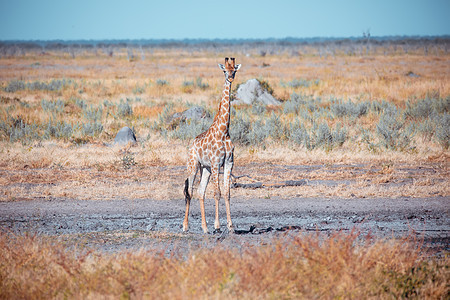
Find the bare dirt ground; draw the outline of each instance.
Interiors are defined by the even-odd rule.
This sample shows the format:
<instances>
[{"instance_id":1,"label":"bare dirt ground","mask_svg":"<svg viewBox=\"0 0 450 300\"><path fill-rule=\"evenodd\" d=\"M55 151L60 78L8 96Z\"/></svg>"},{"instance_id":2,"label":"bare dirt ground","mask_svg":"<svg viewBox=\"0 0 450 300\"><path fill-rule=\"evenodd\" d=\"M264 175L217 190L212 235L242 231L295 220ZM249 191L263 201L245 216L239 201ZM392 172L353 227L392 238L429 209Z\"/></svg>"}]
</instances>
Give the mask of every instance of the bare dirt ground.
<instances>
[{"instance_id":1,"label":"bare dirt ground","mask_svg":"<svg viewBox=\"0 0 450 300\"><path fill-rule=\"evenodd\" d=\"M199 204L196 199L192 202L189 234L182 233L181 226L184 215L184 200L182 196L183 166L149 168L147 181L143 169L128 170L117 177L93 170L65 170L45 169L1 170L2 180L2 189L9 197L0 202L0 229L17 233L30 232L50 237L71 245L92 247L107 251L116 251L126 249L165 249L170 251L174 247L210 247L220 242L230 245L243 245L247 243L260 243L271 238L298 231L325 234L338 230L345 231L357 230L364 235L370 234L382 238L410 236L424 242L424 246L449 252L450 230L448 183L447 162L441 163L381 165L353 164L307 165L284 165L251 163L234 168L234 175L242 176L235 181L241 184L257 183L261 187L254 189L236 187L232 189L232 218L236 228L236 234L220 233L205 235L201 233ZM206 206L209 229L213 232L214 210L212 195L208 192ZM174 190L163 197L151 198L152 190L157 191L159 186L164 190ZM222 227L225 228L225 208L223 202L220 207ZM295 180L300 186L276 187L284 184L289 180ZM103 193L112 183L115 187L111 195ZM133 192L139 188L150 190L147 194ZM88 197L96 192L103 197ZM141 180L133 180L138 172Z\"/></svg>"}]
</instances>

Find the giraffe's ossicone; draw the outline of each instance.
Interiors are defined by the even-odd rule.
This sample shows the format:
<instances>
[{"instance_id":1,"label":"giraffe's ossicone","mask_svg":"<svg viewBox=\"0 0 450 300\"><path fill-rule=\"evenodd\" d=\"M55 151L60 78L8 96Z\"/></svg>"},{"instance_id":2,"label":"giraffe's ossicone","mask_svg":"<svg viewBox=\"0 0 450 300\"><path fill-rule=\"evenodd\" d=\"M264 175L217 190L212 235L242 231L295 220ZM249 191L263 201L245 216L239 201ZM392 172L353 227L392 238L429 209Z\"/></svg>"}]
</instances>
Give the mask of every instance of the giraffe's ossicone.
<instances>
[{"instance_id":1,"label":"giraffe's ossicone","mask_svg":"<svg viewBox=\"0 0 450 300\"><path fill-rule=\"evenodd\" d=\"M211 126L207 130L196 137L189 149L188 156L187 170L189 175L185 182L184 193L185 194L186 206L185 216L183 224L183 231L188 231L188 222L190 203L193 193L193 185L196 176L199 170L201 179L198 189L202 221L201 222L204 233L208 233L204 204L206 188L211 177L214 190L215 208L215 230L220 230L219 213L219 202L221 195L219 181L219 174L220 168L223 168L223 174L225 197L225 203L227 218L227 226L230 231L234 231L230 213L230 195L231 173L234 164L233 155L234 147L229 136L230 114L230 99L231 85L234 79L236 71L240 68L240 64L235 65L235 58L225 58L225 64L219 64L219 68L224 71L225 79L224 87L218 111Z\"/></svg>"}]
</instances>

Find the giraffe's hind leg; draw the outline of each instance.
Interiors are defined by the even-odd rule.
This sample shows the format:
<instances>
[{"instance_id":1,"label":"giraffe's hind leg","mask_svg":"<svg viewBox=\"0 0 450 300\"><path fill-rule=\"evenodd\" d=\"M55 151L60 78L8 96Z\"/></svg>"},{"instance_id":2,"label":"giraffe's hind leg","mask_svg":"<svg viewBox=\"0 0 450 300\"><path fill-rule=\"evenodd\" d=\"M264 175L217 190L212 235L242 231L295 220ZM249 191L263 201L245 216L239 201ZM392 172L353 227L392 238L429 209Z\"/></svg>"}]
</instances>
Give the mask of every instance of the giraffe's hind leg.
<instances>
[{"instance_id":1,"label":"giraffe's hind leg","mask_svg":"<svg viewBox=\"0 0 450 300\"><path fill-rule=\"evenodd\" d=\"M201 181L198 190L200 205L202 221L201 222L204 233L208 233L208 230L206 220L205 209L204 204L206 188L209 182L210 177L211 173L208 168L202 168L201 171L202 176L201 177Z\"/></svg>"},{"instance_id":2,"label":"giraffe's hind leg","mask_svg":"<svg viewBox=\"0 0 450 300\"><path fill-rule=\"evenodd\" d=\"M184 191L186 207L184 220L183 223L183 231L187 231L189 227L188 222L189 213L190 207L190 202L192 198L193 194L193 186L197 172L198 172L199 167L198 165L196 166L189 169L191 169L189 177L185 180L185 184Z\"/></svg>"},{"instance_id":3,"label":"giraffe's hind leg","mask_svg":"<svg viewBox=\"0 0 450 300\"><path fill-rule=\"evenodd\" d=\"M212 182L214 190L215 208L215 220L214 227L216 231L220 231L219 210L219 203L221 195L219 183L219 167L217 166L218 167L214 167L211 169L212 177Z\"/></svg>"}]
</instances>

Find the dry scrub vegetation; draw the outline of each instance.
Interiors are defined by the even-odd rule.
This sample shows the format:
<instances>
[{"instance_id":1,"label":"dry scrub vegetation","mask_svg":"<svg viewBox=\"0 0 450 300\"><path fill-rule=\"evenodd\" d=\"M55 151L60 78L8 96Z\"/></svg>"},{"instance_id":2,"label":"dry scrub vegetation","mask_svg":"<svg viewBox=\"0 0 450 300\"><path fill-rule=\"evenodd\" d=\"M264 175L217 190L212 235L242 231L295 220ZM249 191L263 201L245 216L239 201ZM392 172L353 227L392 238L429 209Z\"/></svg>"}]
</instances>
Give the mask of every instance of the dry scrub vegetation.
<instances>
[{"instance_id":1,"label":"dry scrub vegetation","mask_svg":"<svg viewBox=\"0 0 450 300\"><path fill-rule=\"evenodd\" d=\"M236 145L234 175L248 175L238 179L241 183L266 182L306 179L308 184L300 187L272 188L254 190L234 189L231 196L247 199L262 197L334 197L338 198L421 197L449 197L450 76L448 42L411 48L394 44L345 46L332 48L322 44L281 46L163 47L136 48L124 46L54 50L9 51L0 47L0 201L10 201L59 198L70 199L103 200L127 197L131 199L181 199L187 148L192 138L210 125L211 119L174 123L172 116L193 106L201 106L214 117L224 78L216 65L232 53L243 66L237 76L235 86L256 77L283 103L279 106L233 106L230 133ZM385 241L338 233L327 237L302 234L275 240L265 245L244 245L240 248L215 248L168 255L144 250L111 254L73 249L51 238L0 233L0 298L95 298L99 296L118 298L234 298L238 299L281 298L418 298L449 299L449 260L445 253L440 258L424 256L418 244L408 239ZM132 127L138 139L137 145L112 146L115 135L122 126Z\"/></svg>"},{"instance_id":2,"label":"dry scrub vegetation","mask_svg":"<svg viewBox=\"0 0 450 300\"><path fill-rule=\"evenodd\" d=\"M315 235L299 234L274 240L269 244L261 246L246 246L242 248L224 248L219 245L211 249L194 250L187 254L174 250L168 257L164 252L144 251L105 254L94 251L81 251L69 250L60 244L43 237L0 235L0 299L20 298L46 299L53 298L89 298L106 297L121 298L196 299L200 298L235 299L265 299L334 298L389 299L395 298L440 299L449 298L449 257L425 259L420 252L420 244L411 240L383 241L361 236L356 233L347 234L335 233L325 239Z\"/></svg>"},{"instance_id":3,"label":"dry scrub vegetation","mask_svg":"<svg viewBox=\"0 0 450 300\"><path fill-rule=\"evenodd\" d=\"M187 146L192 138L209 126L215 113L223 82L222 75L216 64L233 52L243 66L237 77L236 86L252 78L258 78L283 104L279 106L233 106L230 134L236 146L236 175L248 175L255 180L274 181L277 177L258 178L259 168L251 168L249 164L339 165L356 164L368 169L390 165L390 174L373 172L371 177L340 187L318 186L276 191L279 195L366 196L404 196L448 195L448 168L450 125L450 74L447 44L431 43L408 48L400 43L333 47L321 44L278 47L269 45L221 47L214 49L206 47L161 47L135 48L123 46L58 50L3 51L0 76L0 166L2 190L0 201L41 197L61 197L91 199L105 199L122 196L127 187L119 184L126 182L134 197L163 199L182 197L181 186ZM133 128L138 138L138 146L122 148L111 146L115 134L123 125ZM172 115L193 106L201 106L211 115L199 121L173 122ZM436 178L423 178L397 170L407 165L413 168L429 167L436 171ZM378 183L396 183L409 178L412 184L401 190L389 187L379 189ZM259 192L239 191L236 196L260 197ZM292 177L309 178L309 174L289 173Z\"/></svg>"}]
</instances>

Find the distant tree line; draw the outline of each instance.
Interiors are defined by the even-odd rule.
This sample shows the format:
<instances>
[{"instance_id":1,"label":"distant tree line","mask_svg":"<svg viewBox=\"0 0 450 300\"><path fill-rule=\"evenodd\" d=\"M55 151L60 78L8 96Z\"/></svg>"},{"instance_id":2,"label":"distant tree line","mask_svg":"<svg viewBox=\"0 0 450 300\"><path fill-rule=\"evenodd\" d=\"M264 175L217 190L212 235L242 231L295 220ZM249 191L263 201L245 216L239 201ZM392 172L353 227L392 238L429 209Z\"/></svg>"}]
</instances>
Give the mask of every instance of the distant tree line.
<instances>
[{"instance_id":1,"label":"distant tree line","mask_svg":"<svg viewBox=\"0 0 450 300\"><path fill-rule=\"evenodd\" d=\"M24 41L16 40L0 41L0 57L22 56L30 52L45 53L49 51L60 51L69 53L73 57L83 51L91 52L95 55L105 54L111 56L126 48L126 54L130 57L136 58L132 50L139 51L144 58L143 51L156 48L182 48L191 51L203 50L216 52L227 51L231 48L235 51L240 51L244 53L253 51L262 56L281 53L286 51L293 55L314 54L322 56L335 55L339 53L350 55L366 55L380 53L384 55L401 52L406 53L418 51L426 55L430 54L434 55L447 54L450 47L450 36L404 36L374 37L368 32L361 37L339 38L290 38L276 39L272 38L266 39L183 39L179 40L169 39L114 40L78 40Z\"/></svg>"}]
</instances>

